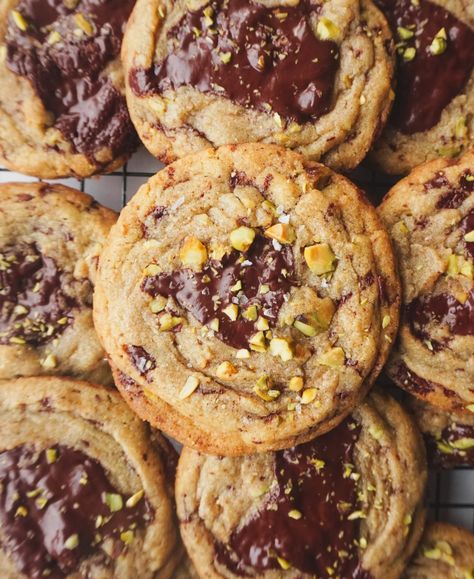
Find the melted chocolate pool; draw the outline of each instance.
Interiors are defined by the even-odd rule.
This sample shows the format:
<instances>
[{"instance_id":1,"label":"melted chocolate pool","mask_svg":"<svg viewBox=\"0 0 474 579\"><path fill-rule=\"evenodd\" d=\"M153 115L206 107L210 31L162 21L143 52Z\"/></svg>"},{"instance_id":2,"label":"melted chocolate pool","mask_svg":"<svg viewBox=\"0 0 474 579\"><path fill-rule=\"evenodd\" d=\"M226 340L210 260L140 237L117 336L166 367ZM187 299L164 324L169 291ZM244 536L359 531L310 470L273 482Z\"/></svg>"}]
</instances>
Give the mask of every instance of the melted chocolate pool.
<instances>
[{"instance_id":1,"label":"melted chocolate pool","mask_svg":"<svg viewBox=\"0 0 474 579\"><path fill-rule=\"evenodd\" d=\"M344 476L347 465L353 464L354 447L359 436L360 429L351 419L347 419L332 431L308 443L275 454L275 477L278 485L259 512L249 521L232 534L228 545L216 544L217 560L235 574L242 576L257 574L270 569L282 569L277 556L299 571L318 577L329 577L328 569L332 569L334 577L343 577L347 579L367 579L371 576L361 568L356 542L359 538L359 525L357 520L348 520L349 515L358 510L357 490L355 481L349 476ZM301 519L290 518L289 513L296 510L301 514Z\"/></svg>"},{"instance_id":2,"label":"melted chocolate pool","mask_svg":"<svg viewBox=\"0 0 474 579\"><path fill-rule=\"evenodd\" d=\"M200 91L224 96L243 106L280 114L284 119L307 122L317 119L331 109L335 77L338 67L338 48L335 42L318 39L313 32L320 5L309 0L302 0L294 7L268 8L251 0L214 0L201 9L186 13L176 25L168 31L166 42L167 56L148 70L136 69L131 71L129 81L132 89L139 97L185 86L190 86Z\"/></svg>"},{"instance_id":3,"label":"melted chocolate pool","mask_svg":"<svg viewBox=\"0 0 474 579\"><path fill-rule=\"evenodd\" d=\"M449 104L464 88L470 76L474 61L474 31L442 7L427 0L419 0L418 6L410 0L375 0L387 17L397 41L403 40L398 37L396 28L401 27L414 33L412 37L402 42L401 50L416 48L416 54L412 60L406 60L401 53L398 58L398 76L397 95L391 120L395 127L406 135L429 130L439 122L443 111ZM442 28L447 32L447 49L441 54L433 54L430 50L431 43Z\"/></svg>"},{"instance_id":4,"label":"melted chocolate pool","mask_svg":"<svg viewBox=\"0 0 474 579\"><path fill-rule=\"evenodd\" d=\"M41 253L35 245L24 245L13 249L4 249L0 254L0 343L4 344L25 342L33 346L43 345L61 334L73 319L72 310L79 306L78 301L63 291L67 276L57 265L55 260Z\"/></svg>"},{"instance_id":5,"label":"melted chocolate pool","mask_svg":"<svg viewBox=\"0 0 474 579\"><path fill-rule=\"evenodd\" d=\"M295 282L294 259L290 246L284 246L279 250L275 249L271 241L258 235L249 250L244 254L234 251L224 257L222 262L210 262L201 272L196 273L188 269L146 277L142 285L143 290L154 297L158 296L171 297L183 308L189 312L203 325L207 325L216 317L219 321L219 328L215 335L223 342L237 349L248 348L248 339L257 332L256 322L247 320L242 317L242 312L250 306L257 305L259 314L266 319L271 327L275 325L279 311L288 293ZM232 321L224 310L231 303L239 304L240 313L237 320ZM239 281L243 290L231 291ZM267 286L267 292L262 294L262 286Z\"/></svg>"},{"instance_id":6,"label":"melted chocolate pool","mask_svg":"<svg viewBox=\"0 0 474 579\"><path fill-rule=\"evenodd\" d=\"M111 557L118 557L126 548L126 541L134 535L120 535L125 532L142 527L154 516L152 510L145 498L141 498L134 507L126 507L125 503L128 497L120 497L100 464L80 451L59 445L38 454L29 446L19 446L0 453L0 519L5 537L2 546L10 555L20 572L33 579L48 577L58 579L75 572L81 559L96 551L107 557L99 547L104 540L111 539L115 542ZM111 494L115 496L112 503Z\"/></svg>"},{"instance_id":7,"label":"melted chocolate pool","mask_svg":"<svg viewBox=\"0 0 474 579\"><path fill-rule=\"evenodd\" d=\"M54 115L54 125L72 144L75 150L90 157L104 147L111 148L115 156L133 151L138 143L128 114L125 99L103 73L107 65L119 55L124 27L136 0L79 0L75 9L66 7L75 3L61 0L20 0L15 8L25 20L28 26L26 31L21 31L10 14L6 32L7 65L13 72L28 79L38 94L46 109ZM75 20L78 15L86 20L86 25L80 20ZM82 29L88 24L92 27L86 32ZM53 33L59 34L52 43Z\"/></svg>"}]
</instances>

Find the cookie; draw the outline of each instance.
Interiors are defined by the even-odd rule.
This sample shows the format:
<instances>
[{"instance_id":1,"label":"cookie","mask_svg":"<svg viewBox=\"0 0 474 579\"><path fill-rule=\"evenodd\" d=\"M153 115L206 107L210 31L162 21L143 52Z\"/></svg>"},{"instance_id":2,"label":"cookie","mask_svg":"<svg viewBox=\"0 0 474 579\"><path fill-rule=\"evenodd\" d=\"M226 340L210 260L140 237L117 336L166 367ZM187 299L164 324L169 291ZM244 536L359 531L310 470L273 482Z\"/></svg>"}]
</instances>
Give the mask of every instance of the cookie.
<instances>
[{"instance_id":1,"label":"cookie","mask_svg":"<svg viewBox=\"0 0 474 579\"><path fill-rule=\"evenodd\" d=\"M128 113L124 93L125 89L120 57L120 49L124 28L135 0L69 0L51 2L47 0L4 0L0 5L0 162L10 169L43 178L54 178L68 176L86 177L96 173L110 172L124 164L139 143Z\"/></svg>"},{"instance_id":2,"label":"cookie","mask_svg":"<svg viewBox=\"0 0 474 579\"><path fill-rule=\"evenodd\" d=\"M413 560L403 576L404 579L467 579L474 574L474 535L466 530L449 524L436 522L428 525L425 531L424 535Z\"/></svg>"},{"instance_id":3,"label":"cookie","mask_svg":"<svg viewBox=\"0 0 474 579\"><path fill-rule=\"evenodd\" d=\"M391 189L378 210L391 236L399 261L403 290L403 303L399 337L387 368L388 375L397 385L418 397L449 412L474 413L474 264L474 150L458 160L437 160L421 166Z\"/></svg>"},{"instance_id":4,"label":"cookie","mask_svg":"<svg viewBox=\"0 0 474 579\"><path fill-rule=\"evenodd\" d=\"M84 382L52 377L20 378L0 386L0 513L1 529L0 567L4 579L51 577L93 577L130 579L138 576L145 579L170 578L182 554L172 503L172 493L166 482L166 456L156 450L167 445L156 431L151 438L148 427L131 412L116 392Z\"/></svg>"},{"instance_id":5,"label":"cookie","mask_svg":"<svg viewBox=\"0 0 474 579\"><path fill-rule=\"evenodd\" d=\"M322 5L313 4L310 0L256 0L249 3L242 0L185 0L178 2L159 0L138 0L126 31L122 52L127 88L127 100L132 119L143 142L151 153L166 163L209 147L251 142L276 143L298 151L313 160L320 160L335 169L353 168L363 159L383 126L390 110L394 55L393 44L387 23L371 0L328 0Z\"/></svg>"},{"instance_id":6,"label":"cookie","mask_svg":"<svg viewBox=\"0 0 474 579\"><path fill-rule=\"evenodd\" d=\"M231 454L277 449L312 438L335 426L364 396L385 361L398 324L399 290L389 239L375 211L354 184L318 164L304 161L301 156L276 146L251 144L209 150L173 163L146 183L122 212L101 256L94 307L97 332L118 374L117 385L136 412L184 444L208 452Z\"/></svg>"},{"instance_id":7,"label":"cookie","mask_svg":"<svg viewBox=\"0 0 474 579\"><path fill-rule=\"evenodd\" d=\"M111 382L110 369L94 329L92 314L92 298L98 258L110 228L116 219L115 213L101 206L88 195L61 185L13 183L0 185L0 381L14 377L57 374L86 378L103 383Z\"/></svg>"},{"instance_id":8,"label":"cookie","mask_svg":"<svg viewBox=\"0 0 474 579\"><path fill-rule=\"evenodd\" d=\"M410 396L408 404L415 416L416 422L423 434L427 449L428 459L431 465L447 469L462 466L474 466L474 415L447 413L427 403Z\"/></svg>"},{"instance_id":9,"label":"cookie","mask_svg":"<svg viewBox=\"0 0 474 579\"><path fill-rule=\"evenodd\" d=\"M188 552L200 576L209 578L245 576L303 578L309 577L398 578L415 548L422 532L424 520L423 496L427 476L423 444L410 418L395 401L375 390L353 413L332 431L303 445L282 451L241 457L207 456L185 448L179 460L176 491L177 507L182 536Z\"/></svg>"},{"instance_id":10,"label":"cookie","mask_svg":"<svg viewBox=\"0 0 474 579\"><path fill-rule=\"evenodd\" d=\"M473 145L474 125L474 5L468 0L375 0L388 19L397 43L398 65L396 97L393 110L386 128L376 145L372 158L384 171L394 174L405 174L419 164L440 157L452 158L460 155Z\"/></svg>"}]
</instances>

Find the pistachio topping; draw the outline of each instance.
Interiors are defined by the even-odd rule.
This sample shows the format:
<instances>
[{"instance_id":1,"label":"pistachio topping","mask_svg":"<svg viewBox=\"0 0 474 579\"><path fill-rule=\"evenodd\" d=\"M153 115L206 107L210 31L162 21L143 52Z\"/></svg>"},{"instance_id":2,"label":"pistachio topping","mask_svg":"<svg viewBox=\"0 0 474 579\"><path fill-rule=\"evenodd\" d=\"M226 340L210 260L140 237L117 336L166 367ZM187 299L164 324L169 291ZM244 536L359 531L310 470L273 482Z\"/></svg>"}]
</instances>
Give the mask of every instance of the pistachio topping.
<instances>
[{"instance_id":1,"label":"pistachio topping","mask_svg":"<svg viewBox=\"0 0 474 579\"><path fill-rule=\"evenodd\" d=\"M189 376L179 394L179 399L183 400L191 396L196 390L199 387L200 383L199 379L195 376Z\"/></svg>"}]
</instances>

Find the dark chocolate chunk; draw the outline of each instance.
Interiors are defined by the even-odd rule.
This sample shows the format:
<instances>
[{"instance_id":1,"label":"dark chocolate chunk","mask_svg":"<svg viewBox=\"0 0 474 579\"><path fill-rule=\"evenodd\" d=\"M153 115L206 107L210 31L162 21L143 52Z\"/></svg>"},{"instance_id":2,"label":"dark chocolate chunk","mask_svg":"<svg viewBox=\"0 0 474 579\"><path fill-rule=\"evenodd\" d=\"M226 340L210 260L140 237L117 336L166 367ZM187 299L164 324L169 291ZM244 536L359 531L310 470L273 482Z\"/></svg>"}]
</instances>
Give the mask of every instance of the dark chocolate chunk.
<instances>
[{"instance_id":1,"label":"dark chocolate chunk","mask_svg":"<svg viewBox=\"0 0 474 579\"><path fill-rule=\"evenodd\" d=\"M259 315L267 319L269 326L273 327L276 323L279 311L290 289L295 284L294 257L290 246L282 246L280 250L275 249L271 241L258 234L250 248L245 254L234 251L223 257L222 262L212 261L201 271L197 273L187 269L146 277L143 282L142 290L154 297L158 296L171 297L183 308L189 312L203 325L209 325L212 320L217 319L220 323L215 335L225 343L237 349L249 347L249 338L258 331L255 322L244 318L241 314L251 306L257 306ZM238 304L240 313L235 322L224 312L225 308L233 303ZM268 290L264 294L261 287L266 285ZM241 290L234 289L240 281Z\"/></svg>"},{"instance_id":2,"label":"dark chocolate chunk","mask_svg":"<svg viewBox=\"0 0 474 579\"><path fill-rule=\"evenodd\" d=\"M474 210L471 210L464 218L460 223L460 228L463 234L463 241L467 255L468 259L474 260L474 242L469 242L464 239L464 235L474 230Z\"/></svg>"},{"instance_id":3,"label":"dark chocolate chunk","mask_svg":"<svg viewBox=\"0 0 474 579\"><path fill-rule=\"evenodd\" d=\"M431 295L421 296L412 301L406 308L406 317L410 324L410 328L414 336L422 340L429 340L433 343L427 330L427 326L434 323L446 325L452 334L461 336L474 335L474 290L471 290L465 302L461 303L458 299L451 295L443 293L435 295Z\"/></svg>"},{"instance_id":4,"label":"dark chocolate chunk","mask_svg":"<svg viewBox=\"0 0 474 579\"><path fill-rule=\"evenodd\" d=\"M0 343L4 344L24 342L33 346L43 345L60 335L73 320L73 310L81 305L78 299L66 292L66 285L77 284L70 274L63 272L52 258L42 254L36 246L23 244L13 248L5 248L0 255ZM89 281L84 281L88 286L90 295L92 291Z\"/></svg>"},{"instance_id":5,"label":"dark chocolate chunk","mask_svg":"<svg viewBox=\"0 0 474 579\"><path fill-rule=\"evenodd\" d=\"M416 4L410 0L375 0L378 5L386 15L395 36L400 42L399 46L397 95L391 120L394 126L406 135L429 130L439 122L443 111L449 104L464 88L471 74L474 61L474 31L441 6L426 0L421 0ZM430 49L433 41L443 28L446 32L445 49L435 55ZM413 59L407 50L411 51L416 50ZM398 31L399 27L403 29L402 35Z\"/></svg>"},{"instance_id":6,"label":"dark chocolate chunk","mask_svg":"<svg viewBox=\"0 0 474 579\"><path fill-rule=\"evenodd\" d=\"M405 363L401 362L398 366L394 375L393 379L407 391L415 394L425 395L435 391L438 388L442 388L441 386L419 376L416 373L409 369Z\"/></svg>"},{"instance_id":7,"label":"dark chocolate chunk","mask_svg":"<svg viewBox=\"0 0 474 579\"><path fill-rule=\"evenodd\" d=\"M142 376L146 376L148 372L153 371L156 367L156 361L153 356L146 351L143 347L134 345L127 345L122 348L128 355L133 364L138 371Z\"/></svg>"},{"instance_id":8,"label":"dark chocolate chunk","mask_svg":"<svg viewBox=\"0 0 474 579\"><path fill-rule=\"evenodd\" d=\"M270 8L258 3L246 0L214 0L203 8L186 13L167 34L167 56L148 70L136 69L131 71L129 81L132 89L138 97L190 85L199 91L224 96L241 105L268 112L277 113L287 120L293 120L301 123L310 122L324 115L331 109L335 77L338 67L338 45L331 41L318 39L313 31L320 6L309 0L301 0L297 6Z\"/></svg>"},{"instance_id":9,"label":"dark chocolate chunk","mask_svg":"<svg viewBox=\"0 0 474 579\"><path fill-rule=\"evenodd\" d=\"M124 504L129 497L121 497L109 480L101 464L79 451L60 445L38 453L33 447L21 446L0 453L0 517L3 533L2 547L8 552L20 572L33 579L38 579L46 576L58 579L75 572L81 560L95 552L101 552L100 545L105 539L111 539L115 542L113 553L118 557L126 547L124 540L133 536L133 529L142 529L153 516L153 511L147 500L142 497L134 506L128 507ZM132 530L132 535L120 535Z\"/></svg>"},{"instance_id":10,"label":"dark chocolate chunk","mask_svg":"<svg viewBox=\"0 0 474 579\"><path fill-rule=\"evenodd\" d=\"M216 544L217 560L235 574L243 576L281 568L282 560L300 572L319 577L328 577L328 567L333 571L332 575L349 579L368 579L371 575L361 568L356 543L359 539L359 524L357 519L349 520L349 516L359 509L356 483L350 474L354 460L354 447L359 437L360 429L352 419L346 419L343 423L328 433L308 443L276 453L274 474L277 485L269 494L269 498L251 519L232 533L228 545Z\"/></svg>"},{"instance_id":11,"label":"dark chocolate chunk","mask_svg":"<svg viewBox=\"0 0 474 579\"><path fill-rule=\"evenodd\" d=\"M10 15L6 35L7 65L13 72L29 80L46 108L54 117L54 125L74 147L75 151L90 157L105 147L110 148L115 156L132 152L138 143L127 109L124 97L104 74L104 70L111 61L118 57L125 25L135 0L79 0L75 8L68 8L65 2L54 0L20 0L15 8L27 22L27 30L21 31ZM54 31L59 35L52 41Z\"/></svg>"}]
</instances>

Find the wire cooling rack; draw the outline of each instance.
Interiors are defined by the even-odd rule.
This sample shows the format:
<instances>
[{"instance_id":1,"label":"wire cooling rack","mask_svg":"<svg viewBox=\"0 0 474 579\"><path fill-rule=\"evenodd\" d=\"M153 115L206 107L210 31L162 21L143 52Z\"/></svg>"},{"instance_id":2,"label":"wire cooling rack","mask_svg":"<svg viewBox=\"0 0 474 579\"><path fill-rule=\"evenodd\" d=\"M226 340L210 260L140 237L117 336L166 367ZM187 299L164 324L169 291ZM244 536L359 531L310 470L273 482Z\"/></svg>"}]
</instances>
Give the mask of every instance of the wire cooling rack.
<instances>
[{"instance_id":1,"label":"wire cooling rack","mask_svg":"<svg viewBox=\"0 0 474 579\"><path fill-rule=\"evenodd\" d=\"M428 502L430 509L430 517L434 519L454 523L474 531L474 468L461 467L448 471L431 472L428 489ZM91 195L100 203L117 211L121 210L139 188L144 183L163 166L142 148L137 152L121 170L107 175L82 180L72 179L62 179L54 182L61 183L80 190ZM365 189L373 202L380 199L388 185L387 180L367 170L358 170L353 176L358 183ZM9 182L33 182L37 179L9 171L0 167L0 183Z\"/></svg>"}]
</instances>

